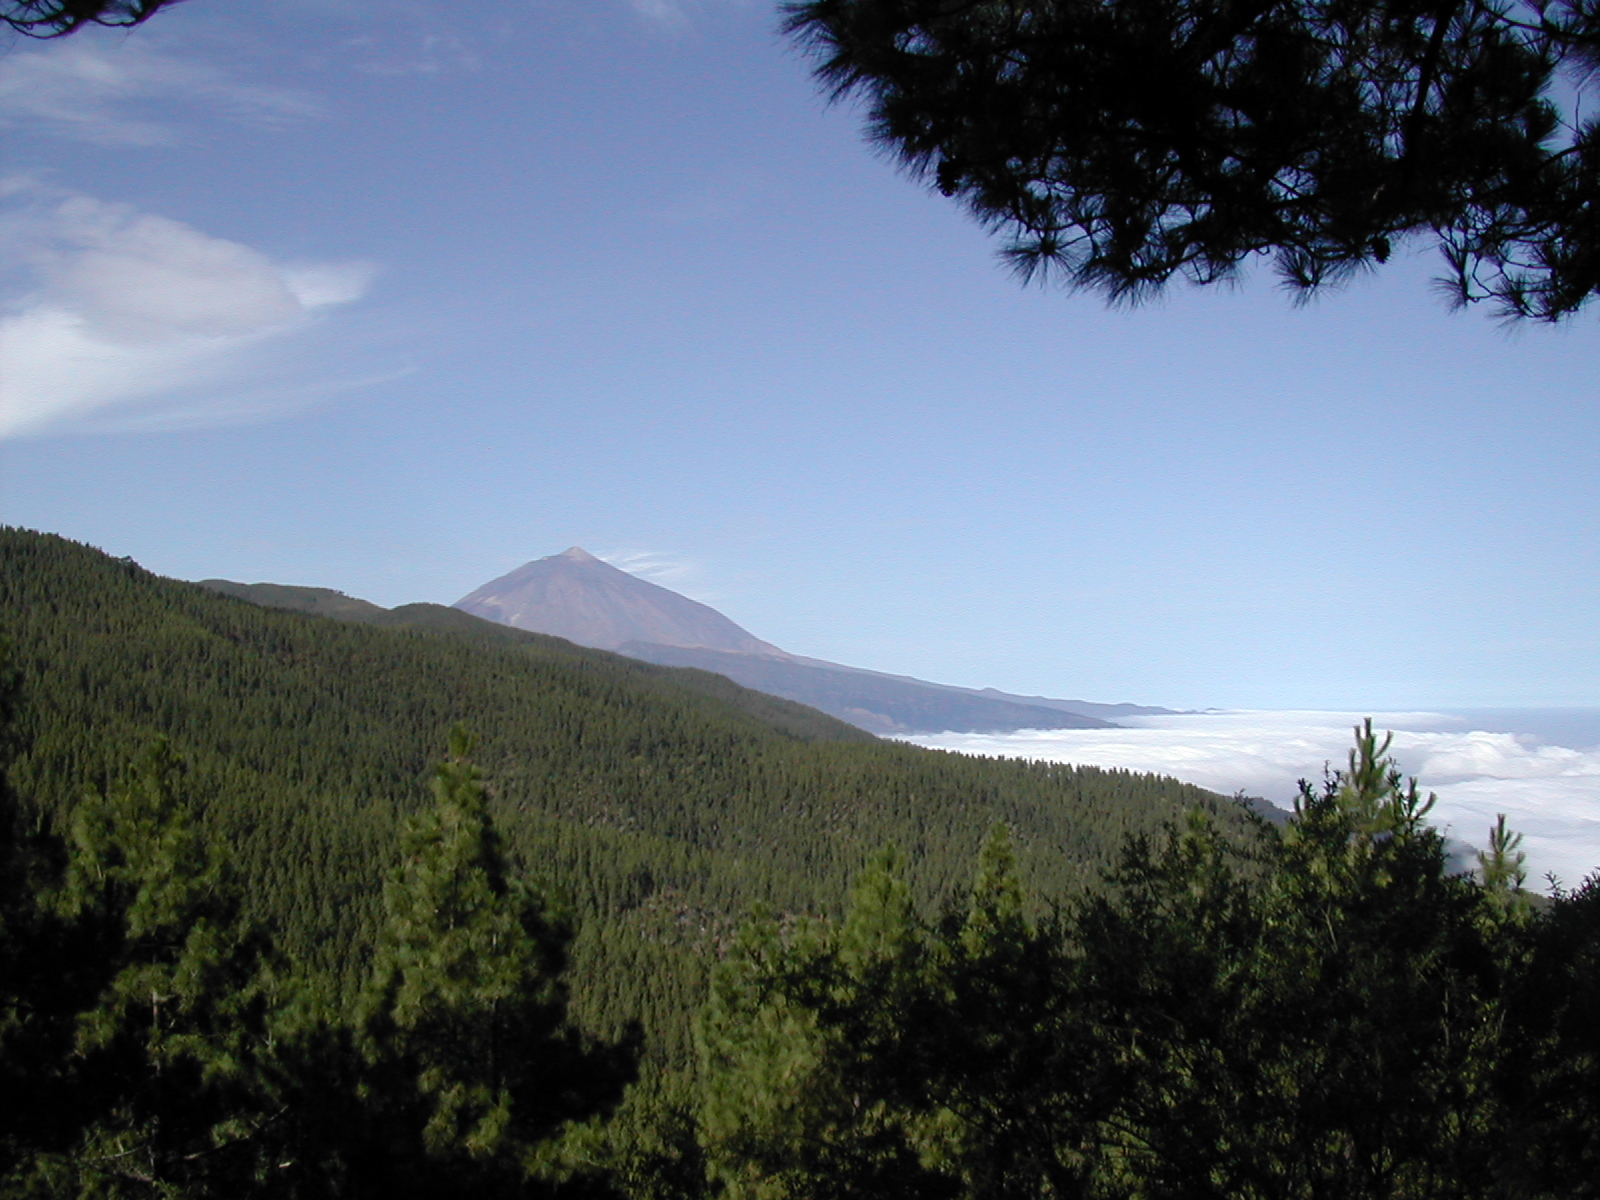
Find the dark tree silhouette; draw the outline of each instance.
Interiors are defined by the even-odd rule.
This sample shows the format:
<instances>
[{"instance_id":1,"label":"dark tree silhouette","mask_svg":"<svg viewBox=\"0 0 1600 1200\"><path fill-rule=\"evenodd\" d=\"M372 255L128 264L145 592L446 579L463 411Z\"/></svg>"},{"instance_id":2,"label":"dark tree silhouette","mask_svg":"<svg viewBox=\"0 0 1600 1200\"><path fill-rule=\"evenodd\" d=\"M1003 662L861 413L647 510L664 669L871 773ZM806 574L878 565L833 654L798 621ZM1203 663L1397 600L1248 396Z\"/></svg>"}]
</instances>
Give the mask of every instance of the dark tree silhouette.
<instances>
[{"instance_id":1,"label":"dark tree silhouette","mask_svg":"<svg viewBox=\"0 0 1600 1200\"><path fill-rule=\"evenodd\" d=\"M63 36L90 24L125 27L140 24L161 9L179 0L0 0L0 20L14 30L28 36L44 38Z\"/></svg>"},{"instance_id":2,"label":"dark tree silhouette","mask_svg":"<svg viewBox=\"0 0 1600 1200\"><path fill-rule=\"evenodd\" d=\"M867 102L869 135L946 196L959 197L982 223L1008 236L1003 254L1025 278L1047 273L1126 301L1148 295L1177 275L1202 284L1227 279L1255 255L1270 255L1286 282L1304 292L1388 259L1400 240L1432 236L1445 254L1449 294L1459 303L1489 298L1511 315L1552 321L1573 314L1600 290L1600 131L1579 86L1600 68L1600 0L936 0L800 0L787 6L786 30L816 57L818 77L838 97L858 95Z\"/></svg>"}]
</instances>

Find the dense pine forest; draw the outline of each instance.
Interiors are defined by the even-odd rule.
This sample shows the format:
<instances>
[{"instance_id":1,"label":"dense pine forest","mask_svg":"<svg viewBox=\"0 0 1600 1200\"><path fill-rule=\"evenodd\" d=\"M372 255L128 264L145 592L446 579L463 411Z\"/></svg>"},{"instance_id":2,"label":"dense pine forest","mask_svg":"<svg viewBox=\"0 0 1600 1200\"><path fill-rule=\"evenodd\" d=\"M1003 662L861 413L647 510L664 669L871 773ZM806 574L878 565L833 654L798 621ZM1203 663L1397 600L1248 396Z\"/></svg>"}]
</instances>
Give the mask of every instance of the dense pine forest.
<instances>
[{"instance_id":1,"label":"dense pine forest","mask_svg":"<svg viewBox=\"0 0 1600 1200\"><path fill-rule=\"evenodd\" d=\"M1477 878L1451 875L1421 795L1392 771L1382 738L1364 730L1347 769L1306 792L1286 828L1257 823L1235 802L1153 776L950 755L878 741L828 717L696 671L651 666L421 604L382 613L317 592L228 596L46 534L0 531L0 609L6 646L0 1084L11 1120L0 1138L0 1196L578 1196L1551 1197L1596 1195L1600 1155L1600 899L1592 884L1537 907L1522 889L1515 833L1496 830Z\"/></svg>"},{"instance_id":2,"label":"dense pine forest","mask_svg":"<svg viewBox=\"0 0 1600 1200\"><path fill-rule=\"evenodd\" d=\"M892 842L906 851L921 902L930 906L962 885L987 827L1004 820L1023 847L1025 880L1041 896L1062 897L1109 865L1123 839L1215 798L1169 780L1048 765L985 761L881 742L842 722L699 671L661 668L490 623L438 605L416 605L384 615L400 628L369 627L271 610L170 579L55 537L12 531L0 539L0 603L22 680L21 750L11 770L17 789L60 819L160 735L185 764L185 787L203 802L200 821L248 883L246 915L275 927L286 948L324 971L361 973L379 914L380 884L403 818L426 804L428 776L456 723L473 732L494 818L518 867L569 899L581 927L574 978L580 1011L606 1029L640 1017L674 1060L687 1056L687 1014L717 942L758 901L784 911L838 914L852 878L875 850Z\"/></svg>"}]
</instances>

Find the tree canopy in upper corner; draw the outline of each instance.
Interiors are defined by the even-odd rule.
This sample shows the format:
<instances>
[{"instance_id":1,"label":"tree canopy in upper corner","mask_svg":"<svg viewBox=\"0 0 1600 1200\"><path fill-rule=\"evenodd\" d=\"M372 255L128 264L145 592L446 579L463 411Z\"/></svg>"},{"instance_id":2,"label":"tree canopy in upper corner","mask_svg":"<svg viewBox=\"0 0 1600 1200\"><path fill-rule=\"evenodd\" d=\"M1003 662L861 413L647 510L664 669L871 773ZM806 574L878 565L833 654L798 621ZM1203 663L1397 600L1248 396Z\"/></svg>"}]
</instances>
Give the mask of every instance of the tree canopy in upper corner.
<instances>
[{"instance_id":1,"label":"tree canopy in upper corner","mask_svg":"<svg viewBox=\"0 0 1600 1200\"><path fill-rule=\"evenodd\" d=\"M1288 284L1307 291L1389 258L1399 240L1431 236L1445 254L1449 294L1459 303L1489 299L1509 315L1554 321L1575 313L1600 290L1600 125L1586 109L1581 86L1600 66L1600 0L903 0L799 0L787 6L786 29L816 57L818 77L839 97L858 94L867 102L869 135L947 196L959 197L982 223L1006 235L1004 255L1024 278L1047 274L1122 299L1138 299L1178 276L1203 284L1229 278L1252 256L1270 256Z\"/></svg>"},{"instance_id":2,"label":"tree canopy in upper corner","mask_svg":"<svg viewBox=\"0 0 1600 1200\"><path fill-rule=\"evenodd\" d=\"M56 37L71 33L89 24L124 27L140 24L161 9L178 0L0 0L0 21L19 33L34 37Z\"/></svg>"}]
</instances>

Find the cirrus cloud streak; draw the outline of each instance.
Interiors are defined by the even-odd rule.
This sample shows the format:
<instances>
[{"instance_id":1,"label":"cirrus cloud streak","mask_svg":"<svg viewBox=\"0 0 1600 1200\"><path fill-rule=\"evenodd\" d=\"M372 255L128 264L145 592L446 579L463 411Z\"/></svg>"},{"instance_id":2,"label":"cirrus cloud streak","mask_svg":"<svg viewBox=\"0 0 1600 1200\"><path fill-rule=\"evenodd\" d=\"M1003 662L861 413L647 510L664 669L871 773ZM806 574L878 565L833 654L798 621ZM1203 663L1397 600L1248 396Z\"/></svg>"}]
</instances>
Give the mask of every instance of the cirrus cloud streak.
<instances>
[{"instance_id":1,"label":"cirrus cloud streak","mask_svg":"<svg viewBox=\"0 0 1600 1200\"><path fill-rule=\"evenodd\" d=\"M120 39L110 44L96 44L86 37L13 49L0 62L0 126L110 146L154 147L178 145L190 139L194 120L222 118L251 125L279 126L319 115L320 104L302 91L242 83L211 64L157 52L142 39Z\"/></svg>"},{"instance_id":2,"label":"cirrus cloud streak","mask_svg":"<svg viewBox=\"0 0 1600 1200\"><path fill-rule=\"evenodd\" d=\"M12 282L7 310L0 318L0 439L50 431L227 423L273 411L328 390L327 365L316 363L318 336L331 312L364 297L374 270L366 263L279 263L252 247L205 233L181 222L20 180L8 185L12 207L0 221L0 245L24 271Z\"/></svg>"}]
</instances>

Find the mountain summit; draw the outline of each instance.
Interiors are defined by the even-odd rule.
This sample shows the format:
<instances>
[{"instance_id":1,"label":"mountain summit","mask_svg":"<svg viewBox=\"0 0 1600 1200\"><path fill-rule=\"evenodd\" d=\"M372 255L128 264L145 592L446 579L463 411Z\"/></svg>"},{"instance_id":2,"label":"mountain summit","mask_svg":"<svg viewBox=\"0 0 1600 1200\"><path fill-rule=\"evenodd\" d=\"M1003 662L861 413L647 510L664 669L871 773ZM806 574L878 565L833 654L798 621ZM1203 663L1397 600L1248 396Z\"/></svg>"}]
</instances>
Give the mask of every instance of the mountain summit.
<instances>
[{"instance_id":1,"label":"mountain summit","mask_svg":"<svg viewBox=\"0 0 1600 1200\"><path fill-rule=\"evenodd\" d=\"M716 610L605 563L576 545L561 553L530 562L490 582L455 603L456 608L491 621L534 632L558 636L578 644L613 651L631 642L759 656L787 657L782 650L753 636Z\"/></svg>"},{"instance_id":2,"label":"mountain summit","mask_svg":"<svg viewBox=\"0 0 1600 1200\"><path fill-rule=\"evenodd\" d=\"M806 704L878 735L949 731L1002 732L1024 729L1110 728L1105 717L1169 711L1128 705L1099 705L954 687L792 655L759 639L710 607L620 570L575 546L559 554L532 561L472 592L453 606L473 616L665 666L698 668L720 674L748 688Z\"/></svg>"}]
</instances>

